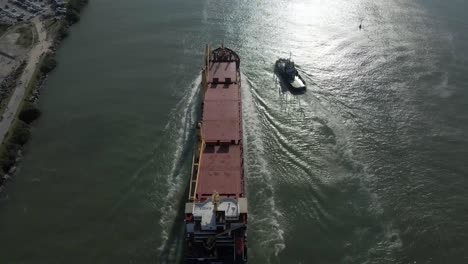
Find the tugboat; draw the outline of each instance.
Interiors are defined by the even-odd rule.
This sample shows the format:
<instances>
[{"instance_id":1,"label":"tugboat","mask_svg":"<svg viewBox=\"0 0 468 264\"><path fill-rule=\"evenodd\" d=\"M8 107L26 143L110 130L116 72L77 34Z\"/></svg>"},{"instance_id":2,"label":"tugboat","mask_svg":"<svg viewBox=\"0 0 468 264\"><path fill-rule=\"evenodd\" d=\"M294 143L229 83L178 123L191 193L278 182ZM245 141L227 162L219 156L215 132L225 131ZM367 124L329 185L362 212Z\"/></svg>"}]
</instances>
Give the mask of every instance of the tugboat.
<instances>
[{"instance_id":1,"label":"tugboat","mask_svg":"<svg viewBox=\"0 0 468 264\"><path fill-rule=\"evenodd\" d=\"M275 71L278 76L283 79L283 81L287 83L292 89L297 90L305 90L306 88L306 83L303 78L299 75L298 71L296 70L294 62L290 59L287 59L281 58L276 61L275 66Z\"/></svg>"}]
</instances>

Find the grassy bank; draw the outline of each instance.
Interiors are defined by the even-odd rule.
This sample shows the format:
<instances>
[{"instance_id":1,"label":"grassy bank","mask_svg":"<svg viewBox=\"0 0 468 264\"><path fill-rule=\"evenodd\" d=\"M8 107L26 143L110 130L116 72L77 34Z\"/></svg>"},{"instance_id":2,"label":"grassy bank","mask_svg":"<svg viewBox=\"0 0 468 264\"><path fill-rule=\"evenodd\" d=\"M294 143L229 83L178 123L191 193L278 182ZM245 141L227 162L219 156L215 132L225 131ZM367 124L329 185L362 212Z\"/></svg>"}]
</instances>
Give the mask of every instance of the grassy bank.
<instances>
[{"instance_id":1,"label":"grassy bank","mask_svg":"<svg viewBox=\"0 0 468 264\"><path fill-rule=\"evenodd\" d=\"M0 24L0 36L7 31L10 26L5 24Z\"/></svg>"},{"instance_id":2,"label":"grassy bank","mask_svg":"<svg viewBox=\"0 0 468 264\"><path fill-rule=\"evenodd\" d=\"M28 141L31 135L30 130L30 125L41 116L41 112L33 98L33 93L40 85L41 81L44 77L47 74L56 67L56 63L54 53L50 52L42 57L26 89L26 95L20 107L20 111L17 118L13 123L3 142L0 147L0 168L1 166L0 174L4 174L8 173L15 163L18 152Z\"/></svg>"},{"instance_id":3,"label":"grassy bank","mask_svg":"<svg viewBox=\"0 0 468 264\"><path fill-rule=\"evenodd\" d=\"M30 127L31 124L41 116L41 112L36 103L28 101L23 101L20 112L10 128L0 147L0 175L10 173L11 168L15 165L19 150L28 142L31 136ZM28 88L27 94L30 94L37 86L42 76L39 70L36 75L35 73Z\"/></svg>"},{"instance_id":4,"label":"grassy bank","mask_svg":"<svg viewBox=\"0 0 468 264\"><path fill-rule=\"evenodd\" d=\"M33 30L31 24L20 27L15 31L20 34L16 42L16 44L24 48L28 48L33 44L34 40L34 35Z\"/></svg>"},{"instance_id":5,"label":"grassy bank","mask_svg":"<svg viewBox=\"0 0 468 264\"><path fill-rule=\"evenodd\" d=\"M10 99L14 88L17 84L18 79L23 72L26 65L25 61L24 61L7 76L4 78L2 82L0 82L0 115L4 113L5 108L9 100Z\"/></svg>"},{"instance_id":6,"label":"grassy bank","mask_svg":"<svg viewBox=\"0 0 468 264\"><path fill-rule=\"evenodd\" d=\"M16 162L19 150L21 150L22 146L29 140L31 135L30 128L28 124L20 120L15 120L10 129L10 133L9 133L0 147L0 160L1 168L0 173L4 175L5 174L10 173L12 168Z\"/></svg>"},{"instance_id":7,"label":"grassy bank","mask_svg":"<svg viewBox=\"0 0 468 264\"><path fill-rule=\"evenodd\" d=\"M84 7L88 4L89 0L70 0L67 4L67 13L64 20L58 21L54 21L50 26L54 33L57 44L58 43L69 35L69 30L70 26L80 21L80 14Z\"/></svg>"},{"instance_id":8,"label":"grassy bank","mask_svg":"<svg viewBox=\"0 0 468 264\"><path fill-rule=\"evenodd\" d=\"M80 19L80 15L79 15L83 8L87 5L88 1L89 0L70 0L67 5L67 12L66 19L70 25L78 22Z\"/></svg>"},{"instance_id":9,"label":"grassy bank","mask_svg":"<svg viewBox=\"0 0 468 264\"><path fill-rule=\"evenodd\" d=\"M82 10L89 2L89 0L69 0L67 4L67 8L70 10L72 10L79 14Z\"/></svg>"},{"instance_id":10,"label":"grassy bank","mask_svg":"<svg viewBox=\"0 0 468 264\"><path fill-rule=\"evenodd\" d=\"M0 174L10 174L14 171L12 169L17 161L18 154L23 146L27 143L31 136L31 124L40 117L41 112L36 103L38 94L38 89L47 74L51 72L57 65L54 51L50 51L43 56L38 64L26 90L26 95L20 107L20 112L10 128L3 142L0 146ZM55 50L60 41L68 36L70 26L78 22L80 18L79 15L88 2L88 0L70 0L67 4L67 13L64 19L60 20L52 20L45 26L55 41L53 50ZM22 33L21 45L31 45L33 40L34 36L25 29ZM8 27L3 28L0 24L0 34L8 29ZM5 180L4 178L0 178L0 185L3 185Z\"/></svg>"}]
</instances>

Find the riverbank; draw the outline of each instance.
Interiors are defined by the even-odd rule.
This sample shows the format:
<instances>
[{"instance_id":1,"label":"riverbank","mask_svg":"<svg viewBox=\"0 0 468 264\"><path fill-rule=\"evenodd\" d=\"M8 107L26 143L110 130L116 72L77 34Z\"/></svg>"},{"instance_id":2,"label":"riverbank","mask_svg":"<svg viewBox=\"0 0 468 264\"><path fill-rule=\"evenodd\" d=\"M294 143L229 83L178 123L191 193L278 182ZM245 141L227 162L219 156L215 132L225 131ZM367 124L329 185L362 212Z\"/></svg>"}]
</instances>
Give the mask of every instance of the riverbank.
<instances>
[{"instance_id":1,"label":"riverbank","mask_svg":"<svg viewBox=\"0 0 468 264\"><path fill-rule=\"evenodd\" d=\"M31 136L31 127L36 119L40 117L41 113L38 107L37 102L40 92L40 88L49 73L56 67L55 52L63 39L67 37L70 27L79 21L79 14L88 2L88 0L69 0L66 6L67 14L59 19L56 17L45 19L37 17L30 21L33 26L35 39L29 52L26 58L22 64L21 72L15 75L15 80L10 82L13 87L8 103L4 109L0 121L0 139L1 143L0 148L0 193L4 188L6 183L16 171L16 167L22 156L22 149Z\"/></svg>"}]
</instances>

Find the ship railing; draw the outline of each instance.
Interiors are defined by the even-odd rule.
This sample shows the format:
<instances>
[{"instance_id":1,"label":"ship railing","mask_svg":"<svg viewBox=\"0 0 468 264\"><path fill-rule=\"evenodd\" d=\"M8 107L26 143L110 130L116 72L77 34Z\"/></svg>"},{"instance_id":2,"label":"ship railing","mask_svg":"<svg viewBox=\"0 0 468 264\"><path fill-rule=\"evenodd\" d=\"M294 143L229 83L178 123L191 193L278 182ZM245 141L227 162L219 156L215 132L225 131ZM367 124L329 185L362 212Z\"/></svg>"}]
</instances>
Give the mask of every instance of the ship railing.
<instances>
[{"instance_id":1,"label":"ship railing","mask_svg":"<svg viewBox=\"0 0 468 264\"><path fill-rule=\"evenodd\" d=\"M232 238L230 239L216 239L216 243L217 245L224 244L224 245L229 244L233 245L235 242L236 241ZM193 242L194 241L196 243L206 243L206 241L210 238L194 238Z\"/></svg>"},{"instance_id":2,"label":"ship railing","mask_svg":"<svg viewBox=\"0 0 468 264\"><path fill-rule=\"evenodd\" d=\"M194 237L197 238L206 238L217 234L216 233L215 231L195 231L194 233Z\"/></svg>"},{"instance_id":3,"label":"ship railing","mask_svg":"<svg viewBox=\"0 0 468 264\"><path fill-rule=\"evenodd\" d=\"M234 242L234 238L235 237L226 235L227 236L217 237L216 238L216 242L218 242L220 241L224 243ZM216 234L213 234L209 236L199 236L195 235L194 237L194 241L199 242L199 241L201 242L205 240L214 236Z\"/></svg>"},{"instance_id":4,"label":"ship railing","mask_svg":"<svg viewBox=\"0 0 468 264\"><path fill-rule=\"evenodd\" d=\"M216 49L212 51L209 57L209 62L235 62L236 64L236 68L239 69L240 63L240 59L238 55L232 50L228 48L222 47Z\"/></svg>"},{"instance_id":5,"label":"ship railing","mask_svg":"<svg viewBox=\"0 0 468 264\"><path fill-rule=\"evenodd\" d=\"M197 148L193 156L192 165L192 173L190 181L189 200L190 201L194 201L196 197L196 191L198 183L198 176L200 172L200 166L199 162L201 161L203 151L205 144L204 140L201 140L197 146Z\"/></svg>"}]
</instances>

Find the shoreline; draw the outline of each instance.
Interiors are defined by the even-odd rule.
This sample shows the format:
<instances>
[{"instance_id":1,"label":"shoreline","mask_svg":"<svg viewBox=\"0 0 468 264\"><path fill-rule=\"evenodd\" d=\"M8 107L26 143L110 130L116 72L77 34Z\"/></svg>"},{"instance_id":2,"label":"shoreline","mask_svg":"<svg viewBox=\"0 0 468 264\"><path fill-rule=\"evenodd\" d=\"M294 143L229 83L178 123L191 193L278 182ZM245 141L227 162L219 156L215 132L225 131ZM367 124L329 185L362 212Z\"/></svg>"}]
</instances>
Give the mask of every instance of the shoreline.
<instances>
[{"instance_id":1,"label":"shoreline","mask_svg":"<svg viewBox=\"0 0 468 264\"><path fill-rule=\"evenodd\" d=\"M9 80L11 85L11 90L7 102L3 102L5 108L0 118L0 194L4 190L7 182L13 177L22 158L23 154L23 149L31 137L31 128L36 120L40 117L41 112L37 104L42 86L46 80L49 73L57 66L57 62L55 58L56 51L61 43L69 34L69 30L71 26L79 22L81 12L88 3L88 0L69 0L66 5L67 13L60 19L53 18L43 19L36 17L31 20L32 27L36 32L37 39L29 51L28 55L22 63L22 68L19 74L15 68L15 79Z\"/></svg>"}]
</instances>

